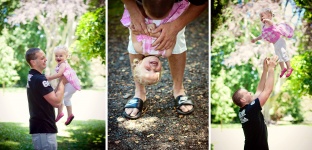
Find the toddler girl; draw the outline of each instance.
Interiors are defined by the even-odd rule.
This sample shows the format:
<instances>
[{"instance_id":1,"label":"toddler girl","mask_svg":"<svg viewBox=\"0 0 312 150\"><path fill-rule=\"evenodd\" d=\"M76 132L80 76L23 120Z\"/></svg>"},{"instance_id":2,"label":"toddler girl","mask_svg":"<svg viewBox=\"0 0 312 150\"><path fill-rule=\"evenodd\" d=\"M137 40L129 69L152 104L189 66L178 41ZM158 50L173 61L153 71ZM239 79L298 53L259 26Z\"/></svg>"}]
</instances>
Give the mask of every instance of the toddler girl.
<instances>
[{"instance_id":1,"label":"toddler girl","mask_svg":"<svg viewBox=\"0 0 312 150\"><path fill-rule=\"evenodd\" d=\"M180 16L186 9L189 5L189 1L183 0L181 2L175 3L175 0L162 0L154 1L142 0L142 2L136 1L138 6L145 17L145 19L149 33L149 35L138 34L134 30L131 25L131 20L130 15L127 9L125 8L123 16L121 20L122 24L130 29L130 36L129 38L131 42L129 42L128 49L129 53L134 54L141 54L146 56L141 60L135 59L132 66L134 79L135 80L144 85L151 85L157 83L160 79L161 75L161 71L162 65L157 56L168 57L172 54L179 54L181 51L174 51L174 44L172 48L165 50L155 50L155 47L152 47L152 43L159 37L160 33L152 33L152 30L158 26L164 23L170 22L174 20ZM183 48L183 43L177 43L176 49ZM184 32L180 32L177 36L184 36Z\"/></svg>"},{"instance_id":2,"label":"toddler girl","mask_svg":"<svg viewBox=\"0 0 312 150\"><path fill-rule=\"evenodd\" d=\"M56 74L47 77L48 80L52 80L60 77L64 75L68 82L65 86L64 97L63 102L59 108L58 106L58 113L57 117L55 121L57 122L59 120L64 116L63 109L63 105L65 104L67 111L68 117L66 123L65 121L65 125L69 125L73 119L74 117L73 113L72 112L72 107L71 102L70 100L72 96L77 90L81 91L81 87L79 81L79 80L75 72L70 66L67 62L68 54L68 49L64 46L59 46L54 49L55 59L58 64L56 68L55 67Z\"/></svg>"},{"instance_id":3,"label":"toddler girl","mask_svg":"<svg viewBox=\"0 0 312 150\"><path fill-rule=\"evenodd\" d=\"M272 18L274 15L271 10L272 9L266 8L261 11L260 16L261 22L264 24L262 28L262 34L258 37L254 39L252 39L252 43L256 42L257 40L264 39L269 42L274 44L275 52L276 54L279 58L279 62L281 69L280 79L287 71L286 77L290 76L293 70L293 67L292 69L290 63L290 59L288 56L286 49L286 43L284 39L280 36L284 36L290 39L293 35L293 29L288 25L284 23L276 24L272 23ZM285 68L284 63L286 63L287 69Z\"/></svg>"}]
</instances>

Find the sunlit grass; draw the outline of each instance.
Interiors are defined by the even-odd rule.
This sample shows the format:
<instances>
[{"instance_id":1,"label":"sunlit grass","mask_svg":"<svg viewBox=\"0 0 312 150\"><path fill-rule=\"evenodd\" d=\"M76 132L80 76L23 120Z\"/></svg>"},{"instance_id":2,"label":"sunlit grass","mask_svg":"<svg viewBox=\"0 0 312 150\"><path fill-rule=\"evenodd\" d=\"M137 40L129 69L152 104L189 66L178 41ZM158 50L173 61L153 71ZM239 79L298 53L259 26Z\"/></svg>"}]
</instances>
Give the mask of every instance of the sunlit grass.
<instances>
[{"instance_id":1,"label":"sunlit grass","mask_svg":"<svg viewBox=\"0 0 312 150\"><path fill-rule=\"evenodd\" d=\"M105 149L105 121L101 120L95 120L81 121L76 120L74 121L64 129L58 131L60 132L57 134L58 150L66 149ZM11 150L18 150L22 149L24 150L33 149L31 136L29 133L29 128L22 123L0 122L0 149ZM66 136L61 132L67 132Z\"/></svg>"}]
</instances>

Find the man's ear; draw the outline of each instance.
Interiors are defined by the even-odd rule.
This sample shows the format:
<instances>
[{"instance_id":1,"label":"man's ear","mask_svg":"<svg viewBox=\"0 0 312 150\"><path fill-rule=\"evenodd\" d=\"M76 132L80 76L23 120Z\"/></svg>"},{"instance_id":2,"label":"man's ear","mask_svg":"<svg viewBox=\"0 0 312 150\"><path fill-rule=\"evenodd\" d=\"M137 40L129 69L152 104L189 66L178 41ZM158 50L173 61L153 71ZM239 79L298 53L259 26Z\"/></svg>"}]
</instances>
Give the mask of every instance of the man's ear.
<instances>
[{"instance_id":1,"label":"man's ear","mask_svg":"<svg viewBox=\"0 0 312 150\"><path fill-rule=\"evenodd\" d=\"M246 101L246 99L242 98L241 97L240 102L245 103Z\"/></svg>"},{"instance_id":2,"label":"man's ear","mask_svg":"<svg viewBox=\"0 0 312 150\"><path fill-rule=\"evenodd\" d=\"M35 63L35 60L30 60L30 66L33 67Z\"/></svg>"}]
</instances>

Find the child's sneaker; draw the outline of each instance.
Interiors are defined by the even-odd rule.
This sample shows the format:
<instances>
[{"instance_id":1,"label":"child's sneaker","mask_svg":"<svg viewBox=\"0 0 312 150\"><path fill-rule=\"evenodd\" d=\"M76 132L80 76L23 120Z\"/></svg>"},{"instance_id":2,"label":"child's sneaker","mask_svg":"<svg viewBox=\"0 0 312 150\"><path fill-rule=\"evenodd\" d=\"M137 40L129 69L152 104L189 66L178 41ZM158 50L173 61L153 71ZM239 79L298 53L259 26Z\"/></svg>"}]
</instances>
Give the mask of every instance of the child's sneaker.
<instances>
[{"instance_id":1,"label":"child's sneaker","mask_svg":"<svg viewBox=\"0 0 312 150\"><path fill-rule=\"evenodd\" d=\"M73 113L72 115L68 117L66 123L65 121L65 125L69 125L74 118L74 117Z\"/></svg>"},{"instance_id":2,"label":"child's sneaker","mask_svg":"<svg viewBox=\"0 0 312 150\"><path fill-rule=\"evenodd\" d=\"M290 72L289 70L288 73L286 75L287 78L292 74L293 68L290 68Z\"/></svg>"},{"instance_id":3,"label":"child's sneaker","mask_svg":"<svg viewBox=\"0 0 312 150\"><path fill-rule=\"evenodd\" d=\"M281 72L280 77L280 78L284 75L287 70L285 67Z\"/></svg>"},{"instance_id":4,"label":"child's sneaker","mask_svg":"<svg viewBox=\"0 0 312 150\"><path fill-rule=\"evenodd\" d=\"M58 122L64 115L63 111L62 113L58 115L55 121L56 122Z\"/></svg>"}]
</instances>

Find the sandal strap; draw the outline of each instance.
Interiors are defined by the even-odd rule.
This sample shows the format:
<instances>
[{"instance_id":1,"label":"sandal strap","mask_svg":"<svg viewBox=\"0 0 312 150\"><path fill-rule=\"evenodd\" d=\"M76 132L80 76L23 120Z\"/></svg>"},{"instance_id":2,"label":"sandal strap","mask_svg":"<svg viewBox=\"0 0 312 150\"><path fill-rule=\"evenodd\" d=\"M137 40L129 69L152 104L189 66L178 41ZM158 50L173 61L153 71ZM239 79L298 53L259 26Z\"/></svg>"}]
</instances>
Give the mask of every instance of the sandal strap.
<instances>
[{"instance_id":1,"label":"sandal strap","mask_svg":"<svg viewBox=\"0 0 312 150\"><path fill-rule=\"evenodd\" d=\"M131 99L127 102L127 103L124 108L137 108L141 111L143 107L143 100L139 98L133 98Z\"/></svg>"},{"instance_id":2,"label":"sandal strap","mask_svg":"<svg viewBox=\"0 0 312 150\"><path fill-rule=\"evenodd\" d=\"M194 105L193 101L188 99L188 96L182 95L181 95L177 97L176 100L178 107L178 108L182 105L193 105L194 107Z\"/></svg>"}]
</instances>

